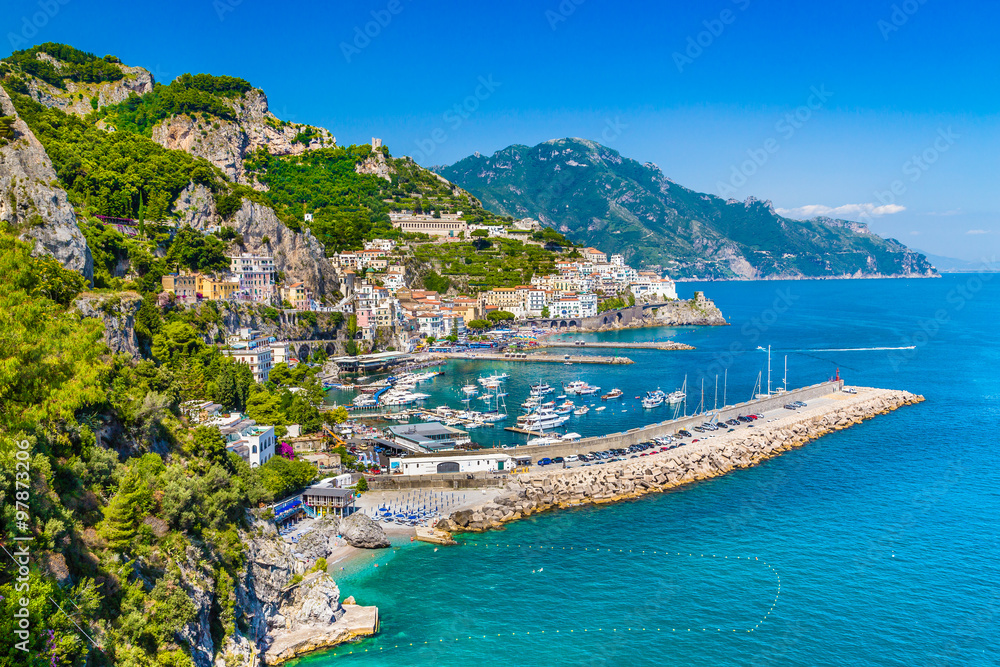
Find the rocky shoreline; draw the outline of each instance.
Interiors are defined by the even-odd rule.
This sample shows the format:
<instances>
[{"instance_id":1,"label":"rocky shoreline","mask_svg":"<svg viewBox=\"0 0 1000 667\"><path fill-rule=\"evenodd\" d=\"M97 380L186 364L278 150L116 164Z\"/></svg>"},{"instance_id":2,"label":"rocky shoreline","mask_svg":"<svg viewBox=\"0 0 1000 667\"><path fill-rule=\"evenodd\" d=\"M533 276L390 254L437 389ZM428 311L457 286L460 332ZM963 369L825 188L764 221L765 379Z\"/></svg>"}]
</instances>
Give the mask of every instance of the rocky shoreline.
<instances>
[{"instance_id":1,"label":"rocky shoreline","mask_svg":"<svg viewBox=\"0 0 1000 667\"><path fill-rule=\"evenodd\" d=\"M706 440L638 459L631 459L595 467L561 469L529 473L508 484L505 492L491 501L472 509L459 511L440 521L436 527L450 533L479 532L502 528L504 524L546 510L635 499L650 493L663 492L693 482L720 476L739 468L748 468L837 430L841 430L904 406L921 402L924 398L906 391L858 388L856 394L838 394L838 405L803 410L754 429L741 429Z\"/></svg>"}]
</instances>

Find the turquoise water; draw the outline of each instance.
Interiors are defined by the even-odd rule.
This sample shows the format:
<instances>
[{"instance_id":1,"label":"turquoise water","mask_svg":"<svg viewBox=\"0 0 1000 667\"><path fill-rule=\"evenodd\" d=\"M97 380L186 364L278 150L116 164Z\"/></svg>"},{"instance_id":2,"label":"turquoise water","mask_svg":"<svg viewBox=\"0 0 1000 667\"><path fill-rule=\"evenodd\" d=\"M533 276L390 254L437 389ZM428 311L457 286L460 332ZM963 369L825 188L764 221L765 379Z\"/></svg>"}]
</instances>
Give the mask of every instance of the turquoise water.
<instances>
[{"instance_id":1,"label":"turquoise water","mask_svg":"<svg viewBox=\"0 0 1000 667\"><path fill-rule=\"evenodd\" d=\"M705 289L733 324L724 328L648 329L601 335L601 339L643 340L670 337L698 346L693 352L626 352L638 363L629 367L552 367L548 382L564 376L622 388L630 397L655 386L673 389L687 373L690 386L711 388L727 367L729 401L746 399L766 359L756 345L773 345L774 378L788 353L790 387L813 383L840 371L849 383L906 389L926 395L927 401L828 436L758 467L634 502L550 513L513 524L503 531L469 537L469 545L439 549L418 543L383 553L338 579L343 593L381 608L382 624L379 637L302 660L301 665L577 665L581 664L778 665L994 665L1000 663L1000 575L997 520L1000 515L1000 481L995 452L1000 414L1000 278L949 276L939 280L912 280L685 284L681 290ZM640 425L650 417L630 409L608 417L606 423L571 425L584 435ZM450 387L498 365L452 364L446 377ZM914 345L912 350L819 351Z\"/></svg>"}]
</instances>

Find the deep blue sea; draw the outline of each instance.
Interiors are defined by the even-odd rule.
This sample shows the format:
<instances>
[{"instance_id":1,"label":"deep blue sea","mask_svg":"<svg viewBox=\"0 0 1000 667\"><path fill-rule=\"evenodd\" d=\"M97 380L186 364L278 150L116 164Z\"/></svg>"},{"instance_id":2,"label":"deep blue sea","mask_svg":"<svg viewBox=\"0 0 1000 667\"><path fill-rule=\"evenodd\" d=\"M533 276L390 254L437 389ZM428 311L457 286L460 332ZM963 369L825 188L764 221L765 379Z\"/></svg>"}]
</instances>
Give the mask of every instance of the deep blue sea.
<instances>
[{"instance_id":1,"label":"deep blue sea","mask_svg":"<svg viewBox=\"0 0 1000 667\"><path fill-rule=\"evenodd\" d=\"M716 375L730 402L748 399L768 357L756 347L772 345L772 384L781 383L787 354L789 388L814 383L840 372L848 383L911 390L928 400L825 437L757 467L629 503L548 513L512 524L504 531L468 537L468 545L444 548L414 543L368 556L337 579L343 594L380 607L382 623L378 637L301 660L299 665L653 665L1000 665L1000 469L996 456L1000 410L1000 275L952 275L933 280L880 280L681 284L682 297L698 288L714 299L733 326L718 328L653 328L598 335L601 340L678 340L698 347L690 352L620 351L637 362L629 367L450 363L432 384L435 403L460 405L456 387L497 367L512 374L508 406L514 415L530 381L583 379L607 389L618 385L630 399L614 410L570 422L572 430L591 436L668 418L639 409L633 396L658 386L671 391L688 378L690 412L700 400L703 379L707 406L714 404ZM484 443L524 437L484 430L474 433Z\"/></svg>"}]
</instances>

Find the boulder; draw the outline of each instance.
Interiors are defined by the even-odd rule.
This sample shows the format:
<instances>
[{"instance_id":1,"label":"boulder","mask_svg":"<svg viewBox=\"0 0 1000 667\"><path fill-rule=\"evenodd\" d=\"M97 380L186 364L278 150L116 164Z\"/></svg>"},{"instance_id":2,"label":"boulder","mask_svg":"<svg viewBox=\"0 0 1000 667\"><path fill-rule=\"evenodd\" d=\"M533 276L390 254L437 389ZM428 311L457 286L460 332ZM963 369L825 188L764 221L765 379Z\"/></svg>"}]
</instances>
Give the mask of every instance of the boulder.
<instances>
[{"instance_id":1,"label":"boulder","mask_svg":"<svg viewBox=\"0 0 1000 667\"><path fill-rule=\"evenodd\" d=\"M351 546L368 549L385 548L391 546L382 527L368 516L363 513L357 512L341 520L339 526L339 531L343 537Z\"/></svg>"}]
</instances>

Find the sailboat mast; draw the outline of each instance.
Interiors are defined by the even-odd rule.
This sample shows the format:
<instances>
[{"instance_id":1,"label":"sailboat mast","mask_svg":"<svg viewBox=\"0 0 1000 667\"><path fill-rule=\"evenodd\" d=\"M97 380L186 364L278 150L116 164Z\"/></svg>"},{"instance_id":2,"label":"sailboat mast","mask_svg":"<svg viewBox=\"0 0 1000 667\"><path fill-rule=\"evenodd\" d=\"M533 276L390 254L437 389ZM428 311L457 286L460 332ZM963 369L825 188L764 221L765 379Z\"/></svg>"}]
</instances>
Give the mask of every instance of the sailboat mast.
<instances>
[{"instance_id":1,"label":"sailboat mast","mask_svg":"<svg viewBox=\"0 0 1000 667\"><path fill-rule=\"evenodd\" d=\"M770 396L771 394L771 347L769 344L768 349L768 367L767 390L767 395Z\"/></svg>"},{"instance_id":2,"label":"sailboat mast","mask_svg":"<svg viewBox=\"0 0 1000 667\"><path fill-rule=\"evenodd\" d=\"M783 382L785 391L787 392L787 355L785 355L784 360L784 377Z\"/></svg>"},{"instance_id":3,"label":"sailboat mast","mask_svg":"<svg viewBox=\"0 0 1000 667\"><path fill-rule=\"evenodd\" d=\"M723 403L725 407L727 404L727 394L728 372L728 367L724 371L724 399Z\"/></svg>"},{"instance_id":4,"label":"sailboat mast","mask_svg":"<svg viewBox=\"0 0 1000 667\"><path fill-rule=\"evenodd\" d=\"M714 410L718 410L718 376L716 373L715 380L715 385L714 406Z\"/></svg>"},{"instance_id":5,"label":"sailboat mast","mask_svg":"<svg viewBox=\"0 0 1000 667\"><path fill-rule=\"evenodd\" d=\"M682 390L684 393L684 416L687 417L687 398L686 400L687 392L687 376L686 374Z\"/></svg>"}]
</instances>

